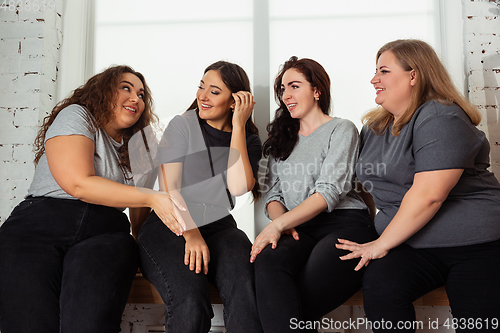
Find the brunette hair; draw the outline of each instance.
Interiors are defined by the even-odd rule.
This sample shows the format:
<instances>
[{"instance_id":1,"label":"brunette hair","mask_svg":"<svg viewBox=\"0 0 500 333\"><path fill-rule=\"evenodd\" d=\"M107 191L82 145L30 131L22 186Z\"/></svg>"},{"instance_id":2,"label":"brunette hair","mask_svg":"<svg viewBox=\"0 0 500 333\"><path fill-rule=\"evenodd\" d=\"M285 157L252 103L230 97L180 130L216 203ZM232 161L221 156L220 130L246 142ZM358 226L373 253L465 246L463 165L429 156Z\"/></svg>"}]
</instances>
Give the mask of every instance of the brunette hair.
<instances>
[{"instance_id":1,"label":"brunette hair","mask_svg":"<svg viewBox=\"0 0 500 333\"><path fill-rule=\"evenodd\" d=\"M217 71L226 87L233 93L236 93L240 91L244 91L251 92L250 83L249 79L243 68L236 64L225 61L217 61L209 66L204 70L204 74L211 70ZM245 129L247 133L252 133L258 135L259 131L257 127L250 116L245 125ZM256 179L252 192L254 200L258 199L262 196L258 182ZM198 106L196 98L187 110L195 110L199 120L200 121ZM228 123L232 125L233 112L228 112Z\"/></svg>"},{"instance_id":2,"label":"brunette hair","mask_svg":"<svg viewBox=\"0 0 500 333\"><path fill-rule=\"evenodd\" d=\"M35 158L33 163L37 164L45 151L45 147L44 143L47 130L51 125L61 110L72 104L77 104L85 107L92 116L91 118L92 124L89 124L89 129L95 130L101 128L112 120L113 116L112 109L115 103L117 90L122 78L123 74L130 73L138 77L141 81L144 87L144 98L145 108L139 120L132 126L124 131L123 138L123 144L119 152L120 166L129 172L131 171L128 148L128 142L135 133L158 120L157 116L153 113L153 102L150 90L145 81L144 77L141 73L134 71L130 66L112 66L100 73L93 76L83 85L73 91L70 96L61 101L55 106L50 114L44 118L43 122L35 140L34 145Z\"/></svg>"},{"instance_id":3,"label":"brunette hair","mask_svg":"<svg viewBox=\"0 0 500 333\"><path fill-rule=\"evenodd\" d=\"M276 110L274 120L267 126L268 138L264 143L263 148L264 156L270 155L278 160L286 160L293 150L298 141L299 124L299 120L292 118L288 109L282 99L282 78L286 71L290 69L295 69L304 76L307 81L311 84L312 88L316 88L320 93L318 104L323 113L329 115L331 101L330 86L331 84L329 76L326 71L319 63L314 60L306 58L299 59L293 55L289 60L284 63L275 79L274 90L275 99L279 106Z\"/></svg>"},{"instance_id":4,"label":"brunette hair","mask_svg":"<svg viewBox=\"0 0 500 333\"><path fill-rule=\"evenodd\" d=\"M441 103L449 105L455 103L461 107L468 116L473 124L478 125L481 119L481 115L474 105L467 100L455 87L447 71L432 47L424 41L413 39L401 39L387 43L378 50L376 57L376 63L383 52L390 51L396 57L396 61L401 68L406 71L414 70L416 74L416 83L413 87L408 108L398 120L393 123L392 130L392 135L398 136L403 126L409 122L418 108L426 102L432 100L436 100ZM363 117L361 121L377 134L382 134L394 120L394 116L382 107L379 107L368 112Z\"/></svg>"}]
</instances>

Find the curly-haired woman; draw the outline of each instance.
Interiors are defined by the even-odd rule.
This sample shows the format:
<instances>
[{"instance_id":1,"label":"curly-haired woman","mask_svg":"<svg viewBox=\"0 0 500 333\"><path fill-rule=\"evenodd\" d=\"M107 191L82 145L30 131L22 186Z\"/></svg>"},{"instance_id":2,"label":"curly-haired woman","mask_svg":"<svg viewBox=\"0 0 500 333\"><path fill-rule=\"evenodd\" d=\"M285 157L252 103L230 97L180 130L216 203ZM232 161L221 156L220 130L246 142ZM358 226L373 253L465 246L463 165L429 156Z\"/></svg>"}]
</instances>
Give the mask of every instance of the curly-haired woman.
<instances>
[{"instance_id":1,"label":"curly-haired woman","mask_svg":"<svg viewBox=\"0 0 500 333\"><path fill-rule=\"evenodd\" d=\"M55 107L50 115L46 117L35 141L35 175L27 196L13 211L0 230L0 329L3 333L16 332L119 332L121 319L132 280L137 270L138 262L137 246L130 232L130 222L119 207L150 207L161 210L169 195L137 190L132 184L127 144L133 134L157 119L152 112L152 98L143 76L126 66L115 66L95 75ZM142 215L131 210L131 219L138 218Z\"/></svg>"}]
</instances>

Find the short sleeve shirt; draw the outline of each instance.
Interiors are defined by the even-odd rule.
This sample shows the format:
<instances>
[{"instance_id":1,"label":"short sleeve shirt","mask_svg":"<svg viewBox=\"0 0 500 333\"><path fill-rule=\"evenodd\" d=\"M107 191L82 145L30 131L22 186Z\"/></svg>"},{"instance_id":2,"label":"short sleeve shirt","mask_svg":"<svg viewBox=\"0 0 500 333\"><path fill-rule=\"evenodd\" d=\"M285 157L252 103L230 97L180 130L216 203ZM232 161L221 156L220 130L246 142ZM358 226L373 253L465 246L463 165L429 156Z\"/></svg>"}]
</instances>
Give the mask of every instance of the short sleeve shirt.
<instances>
[{"instance_id":1,"label":"short sleeve shirt","mask_svg":"<svg viewBox=\"0 0 500 333\"><path fill-rule=\"evenodd\" d=\"M60 111L46 133L45 141L58 136L77 135L82 135L92 140L95 144L94 163L95 175L101 177L115 181L123 184L132 185L133 183L129 178L132 176L120 167L118 149L123 145L115 141L102 129L95 129L92 120L92 116L85 107L79 105L73 104ZM36 168L33 180L27 195L36 196L45 196L57 198L77 199L68 194L57 184L50 171L45 153L43 154Z\"/></svg>"},{"instance_id":2,"label":"short sleeve shirt","mask_svg":"<svg viewBox=\"0 0 500 333\"><path fill-rule=\"evenodd\" d=\"M212 127L198 117L195 110L189 110L183 114L174 117L168 125L164 133L158 149L158 165L179 162L183 163L181 195L188 202L199 203L231 209L232 203L228 200L227 179L228 160L232 133L221 131ZM247 132L246 137L247 151L254 176L257 180L257 174L262 151L261 141L258 135ZM235 198L230 196L233 203Z\"/></svg>"},{"instance_id":3,"label":"short sleeve shirt","mask_svg":"<svg viewBox=\"0 0 500 333\"><path fill-rule=\"evenodd\" d=\"M406 242L412 246L419 248L459 246L477 244L500 239L500 184L492 173L488 171L490 146L485 134L474 126L464 111L456 104L448 105L435 101L429 101L420 107L415 113L409 123L404 126L398 136L392 135L390 126L382 135L377 135L372 131L364 127L361 134L361 151L356 170L358 178L366 189L370 191L379 210L375 220L376 231L381 234L395 215L405 194L413 184L414 175L420 172L451 169L465 169L456 186L452 189L436 215L418 232Z\"/></svg>"}]
</instances>

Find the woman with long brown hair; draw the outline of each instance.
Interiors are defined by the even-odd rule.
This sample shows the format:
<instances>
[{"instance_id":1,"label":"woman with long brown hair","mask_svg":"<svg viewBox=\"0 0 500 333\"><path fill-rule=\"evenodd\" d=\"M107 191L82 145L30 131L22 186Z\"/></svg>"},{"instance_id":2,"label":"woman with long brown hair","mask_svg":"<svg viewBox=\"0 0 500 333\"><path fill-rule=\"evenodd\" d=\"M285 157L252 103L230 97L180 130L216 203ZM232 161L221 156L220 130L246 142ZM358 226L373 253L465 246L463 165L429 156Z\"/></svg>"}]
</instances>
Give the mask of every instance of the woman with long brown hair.
<instances>
[{"instance_id":1,"label":"woman with long brown hair","mask_svg":"<svg viewBox=\"0 0 500 333\"><path fill-rule=\"evenodd\" d=\"M374 332L415 332L415 313L412 301L445 284L453 317L449 326L459 332L467 331L474 332L499 331L498 310L500 306L500 184L492 173L488 171L490 145L484 133L476 128L481 118L479 111L457 91L444 67L432 47L423 41L410 39L392 41L383 46L376 55L376 73L371 81L376 91L375 102L381 106L365 115L362 133L362 147L357 167L357 176L363 184L371 183L371 194L379 211L375 219L375 226L380 236L374 242L362 243L341 239L338 248L353 251L342 259L360 258L356 270L366 266L363 282L364 308L369 320L376 323ZM383 164L385 168L372 168Z\"/></svg>"},{"instance_id":2,"label":"woman with long brown hair","mask_svg":"<svg viewBox=\"0 0 500 333\"><path fill-rule=\"evenodd\" d=\"M234 198L252 190L254 199L260 196L257 174L262 149L257 129L251 117L254 106L248 76L240 66L226 61L218 61L205 69L196 94L196 98L186 112L173 118L168 125L159 144L160 185L188 209L182 213L172 204L167 226L160 220L157 210L151 214L140 229L138 241L142 273L158 290L165 304L165 332L202 333L210 330L213 313L210 301L208 283L215 285L220 293L224 306L224 321L227 332L262 332L255 299L253 269L247 258L251 248L251 242L243 231L237 228L236 221L229 212L234 206ZM179 223L187 227L181 232L168 227Z\"/></svg>"},{"instance_id":3,"label":"woman with long brown hair","mask_svg":"<svg viewBox=\"0 0 500 333\"><path fill-rule=\"evenodd\" d=\"M297 332L317 325L322 316L336 308L361 288L362 272L355 272L353 262L343 262L338 258L346 252L335 248L337 239L346 237L366 241L372 240L371 221L365 203L354 191L354 171L358 154L359 136L355 125L347 120L329 116L330 108L330 79L324 68L312 59L292 57L284 64L275 80L274 89L276 99L279 105L274 120L268 127L269 136L264 145L264 155L270 156L263 196L267 216L272 220L257 237L253 246L250 259L255 265L257 301L260 317L265 332Z\"/></svg>"},{"instance_id":4,"label":"woman with long brown hair","mask_svg":"<svg viewBox=\"0 0 500 333\"><path fill-rule=\"evenodd\" d=\"M0 229L0 330L4 333L35 332L119 332L122 314L138 264L137 246L130 232L130 222L120 207L151 207L162 210L168 198L166 193L139 191L133 186L127 144L133 134L155 121L150 91L142 75L127 66L114 66L92 77L67 98L59 103L45 119L35 142L35 174L27 196L15 209ZM132 209L131 220L146 217Z\"/></svg>"}]
</instances>

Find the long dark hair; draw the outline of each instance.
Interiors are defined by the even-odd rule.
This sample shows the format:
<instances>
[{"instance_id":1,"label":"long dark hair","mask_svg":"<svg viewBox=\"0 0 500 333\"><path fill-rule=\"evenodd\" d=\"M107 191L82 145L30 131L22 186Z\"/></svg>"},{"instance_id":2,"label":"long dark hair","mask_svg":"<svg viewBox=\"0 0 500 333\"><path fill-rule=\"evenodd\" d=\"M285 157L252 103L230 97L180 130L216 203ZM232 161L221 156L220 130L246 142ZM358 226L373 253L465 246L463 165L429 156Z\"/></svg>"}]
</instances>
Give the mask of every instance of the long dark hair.
<instances>
[{"instance_id":1,"label":"long dark hair","mask_svg":"<svg viewBox=\"0 0 500 333\"><path fill-rule=\"evenodd\" d=\"M330 90L330 78L326 71L319 63L314 60L306 58L299 59L293 55L289 60L284 63L275 79L274 90L275 99L279 106L276 111L274 120L267 126L268 138L264 143L263 148L264 157L270 155L276 159L283 161L287 159L293 150L298 141L299 124L299 120L292 118L285 104L282 99L282 80L284 73L288 70L293 68L303 75L312 87L320 91L319 101L317 101L320 108L324 114L328 115L330 110L331 97Z\"/></svg>"},{"instance_id":2,"label":"long dark hair","mask_svg":"<svg viewBox=\"0 0 500 333\"><path fill-rule=\"evenodd\" d=\"M120 166L131 173L131 171L128 148L128 142L135 133L152 123L157 121L157 117L153 112L153 101L150 90L145 81L144 77L141 73L134 71L131 67L122 65L123 66L113 66L100 73L93 76L83 85L73 91L71 95L58 103L49 115L45 117L35 140L34 145L35 158L33 163L37 164L45 151L45 147L44 143L47 130L54 121L60 111L72 104L77 104L86 108L93 116L93 124L98 130L111 121L113 116L112 109L115 102L117 90L122 78L123 74L130 73L138 77L141 81L144 87L144 98L145 108L139 120L131 127L125 130L123 137L123 144L119 151Z\"/></svg>"},{"instance_id":3,"label":"long dark hair","mask_svg":"<svg viewBox=\"0 0 500 333\"><path fill-rule=\"evenodd\" d=\"M222 81L231 92L234 93L241 91L247 91L251 93L250 82L246 73L243 68L236 64L224 61L219 61L210 65L204 70L204 74L211 70L217 71L221 77ZM245 129L247 133L260 134L257 127L250 116L245 125ZM256 179L252 192L254 200L258 199L262 196L258 182ZM189 110L195 110L199 120L200 120L197 100L195 99L188 109ZM228 123L232 125L233 112L228 112Z\"/></svg>"}]
</instances>

